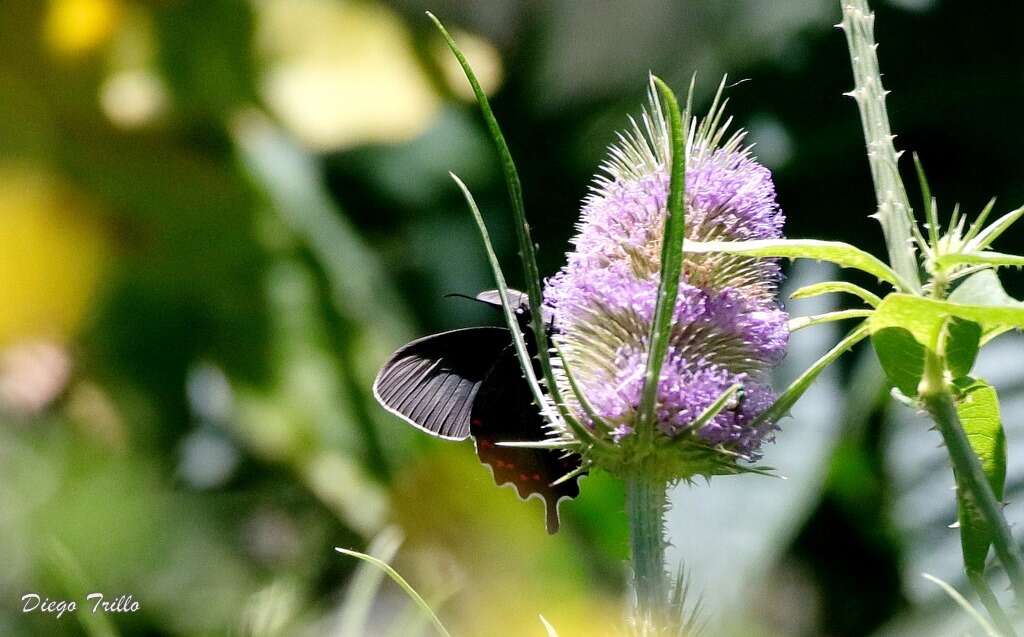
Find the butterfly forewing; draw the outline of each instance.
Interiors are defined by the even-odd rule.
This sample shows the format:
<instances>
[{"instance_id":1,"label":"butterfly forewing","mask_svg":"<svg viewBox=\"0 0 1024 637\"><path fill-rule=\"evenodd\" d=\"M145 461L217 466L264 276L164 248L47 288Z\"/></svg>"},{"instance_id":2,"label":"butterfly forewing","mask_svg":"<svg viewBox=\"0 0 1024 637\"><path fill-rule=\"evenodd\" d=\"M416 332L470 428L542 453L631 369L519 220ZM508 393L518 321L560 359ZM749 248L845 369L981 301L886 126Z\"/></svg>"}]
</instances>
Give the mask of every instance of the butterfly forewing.
<instances>
[{"instance_id":1,"label":"butterfly forewing","mask_svg":"<svg viewBox=\"0 0 1024 637\"><path fill-rule=\"evenodd\" d=\"M470 435L470 418L475 398L484 380L511 341L511 336L507 329L495 327L477 327L446 332L418 339L397 350L380 371L373 385L374 395L384 407L417 427L442 438L460 440Z\"/></svg>"},{"instance_id":2,"label":"butterfly forewing","mask_svg":"<svg viewBox=\"0 0 1024 637\"><path fill-rule=\"evenodd\" d=\"M558 503L562 498L575 498L579 493L578 476L552 486L557 480L579 469L581 460L578 455L559 450L498 446L498 442L521 441L541 441L549 438L549 433L524 376L512 346L506 348L480 388L473 405L470 434L474 437L479 460L491 467L497 484L513 483L521 498L526 499L535 493L545 500L548 532L553 533L559 529Z\"/></svg>"}]
</instances>

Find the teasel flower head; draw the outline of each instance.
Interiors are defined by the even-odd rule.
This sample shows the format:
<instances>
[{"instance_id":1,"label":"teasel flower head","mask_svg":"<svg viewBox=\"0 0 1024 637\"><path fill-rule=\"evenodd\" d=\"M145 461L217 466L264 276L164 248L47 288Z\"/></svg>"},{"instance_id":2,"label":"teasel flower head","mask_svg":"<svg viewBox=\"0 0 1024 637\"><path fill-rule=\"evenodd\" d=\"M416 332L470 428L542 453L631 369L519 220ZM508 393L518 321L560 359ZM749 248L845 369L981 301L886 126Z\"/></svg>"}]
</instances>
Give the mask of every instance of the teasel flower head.
<instances>
[{"instance_id":1,"label":"teasel flower head","mask_svg":"<svg viewBox=\"0 0 1024 637\"><path fill-rule=\"evenodd\" d=\"M685 254L666 355L657 386L653 436L637 436L638 417L661 274L661 252L669 190L671 144L665 116L653 87L648 107L628 133L620 135L585 201L566 266L546 282L544 297L553 322L558 381L568 409L599 438L614 444L582 445L589 462L618 474L641 471L653 478L673 480L746 470L739 460L756 461L762 444L771 440L777 425L758 419L776 398L767 381L768 371L782 359L788 340L787 315L776 300L781 271L776 261L715 253ZM722 104L718 98L705 119L688 127L685 181L685 241L780 239L785 218L777 203L771 172L754 159L741 131L726 135L730 121L722 119Z\"/></svg>"}]
</instances>

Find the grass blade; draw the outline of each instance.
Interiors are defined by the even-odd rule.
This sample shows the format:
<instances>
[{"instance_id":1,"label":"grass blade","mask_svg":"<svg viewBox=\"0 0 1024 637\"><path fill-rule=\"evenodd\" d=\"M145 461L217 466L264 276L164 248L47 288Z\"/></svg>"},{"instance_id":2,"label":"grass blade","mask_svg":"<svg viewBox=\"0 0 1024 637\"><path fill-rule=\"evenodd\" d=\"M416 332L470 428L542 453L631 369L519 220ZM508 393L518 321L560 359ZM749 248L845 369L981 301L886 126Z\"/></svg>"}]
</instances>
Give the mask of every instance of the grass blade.
<instances>
[{"instance_id":1,"label":"grass blade","mask_svg":"<svg viewBox=\"0 0 1024 637\"><path fill-rule=\"evenodd\" d=\"M380 587L384 573L373 568L368 564L364 564L353 577L342 608L339 631L340 637L360 637L367 634L366 622L375 597ZM390 562L398 552L403 540L401 533L394 526L385 529L373 539L367 551L385 563Z\"/></svg>"},{"instance_id":2,"label":"grass blade","mask_svg":"<svg viewBox=\"0 0 1024 637\"><path fill-rule=\"evenodd\" d=\"M430 618L438 632L445 637L452 637L439 619L427 603L405 579L387 563L370 555L346 549L335 547L336 552L359 559L376 567L386 574L406 592L409 596Z\"/></svg>"},{"instance_id":3,"label":"grass blade","mask_svg":"<svg viewBox=\"0 0 1024 637\"><path fill-rule=\"evenodd\" d=\"M936 584L955 602L970 615L985 632L990 637L1002 637L998 631L954 588L951 585L940 579L927 573L922 573L922 577Z\"/></svg>"}]
</instances>

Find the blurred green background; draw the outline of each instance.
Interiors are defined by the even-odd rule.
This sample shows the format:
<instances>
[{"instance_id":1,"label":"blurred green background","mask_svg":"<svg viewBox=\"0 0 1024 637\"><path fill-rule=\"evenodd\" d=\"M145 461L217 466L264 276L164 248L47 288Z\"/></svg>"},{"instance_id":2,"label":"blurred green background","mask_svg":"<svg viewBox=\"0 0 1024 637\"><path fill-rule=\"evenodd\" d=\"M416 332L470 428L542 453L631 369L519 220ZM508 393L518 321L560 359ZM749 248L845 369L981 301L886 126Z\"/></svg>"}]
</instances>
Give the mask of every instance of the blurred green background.
<instances>
[{"instance_id":1,"label":"blurred green background","mask_svg":"<svg viewBox=\"0 0 1024 637\"><path fill-rule=\"evenodd\" d=\"M723 73L733 78L730 109L775 175L789 236L840 239L883 253L855 105L842 95L852 84L837 3L824 0L673 1L409 0L387 3L341 0L2 0L0 15L0 635L315 636L425 636L427 628L396 587L386 584L368 602L374 576L332 547L372 548L393 561L436 608L457 636L542 635L541 613L566 637L615 634L623 608L625 537L621 487L604 475L584 479L582 498L563 505L563 531L553 539L543 532L541 505L495 487L468 444L444 444L411 430L376 406L368 389L378 367L395 347L422 333L497 320L496 316L446 294L491 288L481 246L448 171L456 171L476 193L514 284L518 279L500 170L462 79L422 12L430 8L453 29L490 93L519 166L544 274L557 271L590 180L616 132L642 103L648 70L681 88L698 72L697 104L704 104ZM920 573L926 570L963 587L949 471L925 422L889 404L871 351L860 351L830 372L795 411L765 459L790 479L726 478L677 490L668 533L704 604L711 635L964 635L963 618ZM898 145L920 151L940 202L974 211L998 193L1000 212L1024 201L1024 54L1018 34L1024 11L1020 3L877 0L877 33ZM1010 449L1009 519L1022 528L1024 382L1019 375L1022 340L1009 335L985 352L980 368L1002 391ZM114 615L22 613L22 594L78 600L91 591L135 596L140 612ZM836 337L828 327L797 337L777 382L792 378ZM835 275L822 267L791 270L793 285ZM789 304L793 313L827 309L820 301ZM1005 237L1001 251L1024 250L1024 237ZM1012 272L1004 283L1020 296L1022 280Z\"/></svg>"}]
</instances>

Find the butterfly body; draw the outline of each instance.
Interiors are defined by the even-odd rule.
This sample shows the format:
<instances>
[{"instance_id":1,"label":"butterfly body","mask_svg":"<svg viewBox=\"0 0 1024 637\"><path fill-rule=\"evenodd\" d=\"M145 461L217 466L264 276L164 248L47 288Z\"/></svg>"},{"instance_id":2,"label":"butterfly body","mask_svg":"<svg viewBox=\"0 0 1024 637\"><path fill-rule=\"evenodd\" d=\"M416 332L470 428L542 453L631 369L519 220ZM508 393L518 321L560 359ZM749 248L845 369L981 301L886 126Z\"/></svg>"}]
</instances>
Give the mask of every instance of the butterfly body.
<instances>
[{"instance_id":1,"label":"butterfly body","mask_svg":"<svg viewBox=\"0 0 1024 637\"><path fill-rule=\"evenodd\" d=\"M511 331L501 327L472 327L435 334L415 340L396 351L381 369L373 385L374 395L383 407L418 429L443 439L458 440L473 436L479 460L490 467L497 485L513 484L522 499L540 496L546 504L548 530L553 533L559 528L558 505L561 499L577 497L579 490L577 479L559 480L580 468L580 457L562 450L501 446L501 442L538 442L549 438L547 426L534 400L515 352ZM530 315L523 293L510 292L510 301L516 305L516 317L532 357L536 353L536 343L530 326ZM474 298L481 303L501 307L496 291L487 291Z\"/></svg>"}]
</instances>

